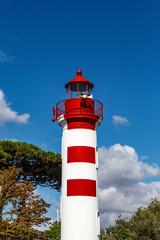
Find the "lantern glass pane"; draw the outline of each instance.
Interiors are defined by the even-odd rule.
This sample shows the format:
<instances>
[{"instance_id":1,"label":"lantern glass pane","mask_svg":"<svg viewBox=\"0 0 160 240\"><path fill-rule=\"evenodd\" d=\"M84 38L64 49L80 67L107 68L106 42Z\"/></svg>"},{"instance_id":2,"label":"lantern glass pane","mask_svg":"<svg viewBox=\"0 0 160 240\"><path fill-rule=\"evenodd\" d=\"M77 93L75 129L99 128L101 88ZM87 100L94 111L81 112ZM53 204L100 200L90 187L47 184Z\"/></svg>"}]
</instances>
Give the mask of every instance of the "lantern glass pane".
<instances>
[{"instance_id":1,"label":"lantern glass pane","mask_svg":"<svg viewBox=\"0 0 160 240\"><path fill-rule=\"evenodd\" d=\"M91 94L92 94L92 88L89 84L88 86L88 93Z\"/></svg>"},{"instance_id":2,"label":"lantern glass pane","mask_svg":"<svg viewBox=\"0 0 160 240\"><path fill-rule=\"evenodd\" d=\"M70 87L70 94L71 98L76 98L77 96L77 83L73 84L71 84Z\"/></svg>"},{"instance_id":3,"label":"lantern glass pane","mask_svg":"<svg viewBox=\"0 0 160 240\"><path fill-rule=\"evenodd\" d=\"M70 98L69 97L69 88L66 88L66 99Z\"/></svg>"},{"instance_id":4,"label":"lantern glass pane","mask_svg":"<svg viewBox=\"0 0 160 240\"><path fill-rule=\"evenodd\" d=\"M87 91L87 84L83 83L79 83L79 92L84 93L88 92Z\"/></svg>"}]
</instances>

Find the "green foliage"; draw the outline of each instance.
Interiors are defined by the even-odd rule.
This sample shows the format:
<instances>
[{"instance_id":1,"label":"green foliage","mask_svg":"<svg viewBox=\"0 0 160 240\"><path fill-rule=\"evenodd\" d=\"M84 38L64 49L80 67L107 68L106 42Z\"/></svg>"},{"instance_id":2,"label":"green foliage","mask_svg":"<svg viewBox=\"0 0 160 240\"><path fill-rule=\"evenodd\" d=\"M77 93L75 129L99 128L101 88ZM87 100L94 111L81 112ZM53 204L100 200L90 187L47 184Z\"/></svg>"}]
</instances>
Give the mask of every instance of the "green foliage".
<instances>
[{"instance_id":1,"label":"green foliage","mask_svg":"<svg viewBox=\"0 0 160 240\"><path fill-rule=\"evenodd\" d=\"M116 239L111 236L107 235L105 230L103 229L101 229L100 236L100 240L112 240Z\"/></svg>"},{"instance_id":2,"label":"green foliage","mask_svg":"<svg viewBox=\"0 0 160 240\"><path fill-rule=\"evenodd\" d=\"M139 239L150 240L155 240L160 239L160 202L159 202L156 197L149 205L147 208L142 208L142 207L137 210L130 220L131 228L132 229L136 229L137 236Z\"/></svg>"},{"instance_id":3,"label":"green foliage","mask_svg":"<svg viewBox=\"0 0 160 240\"><path fill-rule=\"evenodd\" d=\"M135 232L130 230L129 227L128 221L125 220L127 219L121 219L120 217L116 220L116 224L115 226L111 226L107 228L101 230L100 240L124 240L122 239L128 240L132 240L136 239L136 234Z\"/></svg>"},{"instance_id":4,"label":"green foliage","mask_svg":"<svg viewBox=\"0 0 160 240\"><path fill-rule=\"evenodd\" d=\"M32 144L28 144L24 142L1 141L0 142L0 169L5 168L3 167L7 168L12 165L15 164L18 169L21 168L22 170L19 175L19 178L21 178L25 179L29 181L33 181L36 185L47 186L51 187L59 191L61 186L61 155L57 153L57 154L54 153L49 151L47 152L42 150L38 147Z\"/></svg>"},{"instance_id":5,"label":"green foliage","mask_svg":"<svg viewBox=\"0 0 160 240\"><path fill-rule=\"evenodd\" d=\"M46 231L48 238L48 240L60 240L61 234L61 223L56 221L52 223L52 226L50 226L49 230Z\"/></svg>"},{"instance_id":6,"label":"green foliage","mask_svg":"<svg viewBox=\"0 0 160 240\"><path fill-rule=\"evenodd\" d=\"M116 224L115 226L111 226L107 228L101 230L100 240L152 240L159 240L160 238L160 201L156 198L152 200L152 201L147 208L142 207L138 208L134 215L129 219L121 219L121 217L120 217L116 220Z\"/></svg>"},{"instance_id":7,"label":"green foliage","mask_svg":"<svg viewBox=\"0 0 160 240\"><path fill-rule=\"evenodd\" d=\"M135 233L130 231L129 229L124 226L120 224L119 225L111 227L110 227L107 229L106 230L107 235L111 238L107 238L110 239L121 240L125 239L127 240L131 240L135 239Z\"/></svg>"}]
</instances>

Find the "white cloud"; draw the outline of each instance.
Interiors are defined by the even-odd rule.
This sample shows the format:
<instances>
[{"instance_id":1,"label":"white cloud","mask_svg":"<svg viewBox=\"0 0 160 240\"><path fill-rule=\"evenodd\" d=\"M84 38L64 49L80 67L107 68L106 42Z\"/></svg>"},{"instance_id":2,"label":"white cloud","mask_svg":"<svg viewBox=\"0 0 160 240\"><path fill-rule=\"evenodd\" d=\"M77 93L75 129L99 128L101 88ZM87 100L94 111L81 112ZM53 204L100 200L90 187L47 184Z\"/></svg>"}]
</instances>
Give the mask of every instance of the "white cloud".
<instances>
[{"instance_id":1,"label":"white cloud","mask_svg":"<svg viewBox=\"0 0 160 240\"><path fill-rule=\"evenodd\" d=\"M11 138L13 139L4 139L6 140L14 142L18 142L19 141L15 138Z\"/></svg>"},{"instance_id":2,"label":"white cloud","mask_svg":"<svg viewBox=\"0 0 160 240\"><path fill-rule=\"evenodd\" d=\"M41 143L41 147L43 150L47 148L47 144L45 143Z\"/></svg>"},{"instance_id":3,"label":"white cloud","mask_svg":"<svg viewBox=\"0 0 160 240\"><path fill-rule=\"evenodd\" d=\"M0 50L0 62L8 62L14 59L14 57L12 56L7 56L7 54Z\"/></svg>"},{"instance_id":4,"label":"white cloud","mask_svg":"<svg viewBox=\"0 0 160 240\"><path fill-rule=\"evenodd\" d=\"M40 195L40 193L37 187L34 191L34 196Z\"/></svg>"},{"instance_id":5,"label":"white cloud","mask_svg":"<svg viewBox=\"0 0 160 240\"><path fill-rule=\"evenodd\" d=\"M18 112L12 110L10 106L10 103L7 103L5 96L5 95L1 89L0 90L0 126L2 126L7 122L15 122L21 124L27 124L30 117L31 116L27 113L20 115L19 116Z\"/></svg>"},{"instance_id":6,"label":"white cloud","mask_svg":"<svg viewBox=\"0 0 160 240\"><path fill-rule=\"evenodd\" d=\"M42 224L39 226L34 226L34 229L36 229L40 231L44 231L48 230L51 225L54 221L55 220L51 220L47 222Z\"/></svg>"},{"instance_id":7,"label":"white cloud","mask_svg":"<svg viewBox=\"0 0 160 240\"><path fill-rule=\"evenodd\" d=\"M128 218L132 215L131 214L118 212L111 212L107 213L109 212L105 212L100 216L101 218L101 222L102 224L103 222L103 226L101 225L101 229L103 227L105 227L112 225L112 226L115 225L115 219L117 219L120 214L122 218Z\"/></svg>"},{"instance_id":8,"label":"white cloud","mask_svg":"<svg viewBox=\"0 0 160 240\"><path fill-rule=\"evenodd\" d=\"M160 168L155 164L151 165L139 161L138 156L134 148L127 146L122 146L119 144L115 144L109 148L103 147L99 150L99 203L101 214L101 227L106 227L107 225L114 224L115 219L121 214L124 217L130 217L137 208L141 206L147 206L152 198L159 196L160 192L160 182L143 183L144 178L148 178L155 177L159 176L160 172Z\"/></svg>"},{"instance_id":9,"label":"white cloud","mask_svg":"<svg viewBox=\"0 0 160 240\"><path fill-rule=\"evenodd\" d=\"M130 122L126 119L128 118L124 117L115 115L113 117L112 115L112 120L114 125L126 125L126 126L130 124Z\"/></svg>"},{"instance_id":10,"label":"white cloud","mask_svg":"<svg viewBox=\"0 0 160 240\"><path fill-rule=\"evenodd\" d=\"M144 155L139 158L142 160L144 160L150 158L146 155Z\"/></svg>"}]
</instances>

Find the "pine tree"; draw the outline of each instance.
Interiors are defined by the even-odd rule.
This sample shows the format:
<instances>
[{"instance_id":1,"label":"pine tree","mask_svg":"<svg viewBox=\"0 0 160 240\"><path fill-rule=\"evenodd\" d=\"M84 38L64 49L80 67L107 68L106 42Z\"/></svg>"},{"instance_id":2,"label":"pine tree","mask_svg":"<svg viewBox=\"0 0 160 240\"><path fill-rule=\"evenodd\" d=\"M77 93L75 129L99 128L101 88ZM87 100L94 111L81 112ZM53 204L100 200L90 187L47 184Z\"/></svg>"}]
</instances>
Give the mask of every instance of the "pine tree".
<instances>
[{"instance_id":1,"label":"pine tree","mask_svg":"<svg viewBox=\"0 0 160 240\"><path fill-rule=\"evenodd\" d=\"M42 150L38 147L32 144L30 144L23 142L1 141L0 142L0 169L5 168L7 168L12 165L15 164L18 169L21 168L21 173L20 171L19 177L33 182L37 185L54 188L58 191L60 191L61 183L61 156L60 154L49 151L44 151Z\"/></svg>"}]
</instances>

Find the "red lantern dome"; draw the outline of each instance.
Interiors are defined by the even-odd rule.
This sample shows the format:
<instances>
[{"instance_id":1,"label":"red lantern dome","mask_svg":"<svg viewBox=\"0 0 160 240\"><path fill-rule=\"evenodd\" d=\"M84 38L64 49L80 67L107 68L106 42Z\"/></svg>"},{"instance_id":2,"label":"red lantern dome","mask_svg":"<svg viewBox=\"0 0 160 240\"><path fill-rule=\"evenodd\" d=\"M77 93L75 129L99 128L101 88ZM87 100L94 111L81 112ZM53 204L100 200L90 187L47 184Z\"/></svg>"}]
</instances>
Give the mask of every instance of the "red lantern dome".
<instances>
[{"instance_id":1,"label":"red lantern dome","mask_svg":"<svg viewBox=\"0 0 160 240\"><path fill-rule=\"evenodd\" d=\"M67 99L73 98L77 98L86 97L92 98L92 88L95 86L91 83L85 78L80 75L82 75L82 71L81 70L77 70L77 77L73 78L70 82L65 85L67 95Z\"/></svg>"},{"instance_id":2,"label":"red lantern dome","mask_svg":"<svg viewBox=\"0 0 160 240\"><path fill-rule=\"evenodd\" d=\"M81 70L77 70L76 74L77 72L77 77L73 78L70 82L65 85L65 86L67 89L69 85L76 83L83 83L87 84L92 88L95 86L87 80L87 79L81 76L82 75L82 71Z\"/></svg>"}]
</instances>

